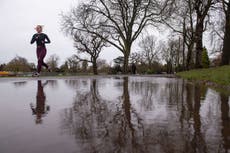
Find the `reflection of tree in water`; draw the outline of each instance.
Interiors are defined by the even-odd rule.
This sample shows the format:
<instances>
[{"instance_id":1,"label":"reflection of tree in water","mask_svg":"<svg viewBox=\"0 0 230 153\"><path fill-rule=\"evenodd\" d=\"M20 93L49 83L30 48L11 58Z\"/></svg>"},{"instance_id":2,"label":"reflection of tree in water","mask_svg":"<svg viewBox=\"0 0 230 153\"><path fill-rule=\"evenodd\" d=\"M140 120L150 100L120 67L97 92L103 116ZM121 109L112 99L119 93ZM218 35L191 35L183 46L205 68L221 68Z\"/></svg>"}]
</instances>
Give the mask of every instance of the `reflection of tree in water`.
<instances>
[{"instance_id":1,"label":"reflection of tree in water","mask_svg":"<svg viewBox=\"0 0 230 153\"><path fill-rule=\"evenodd\" d=\"M93 126L97 126L95 125L101 126L103 123L106 111L106 107L105 102L101 100L99 96L97 96L98 93L96 84L96 80L92 80L91 84L90 85L90 91L88 92L80 92L82 91L77 92L76 98L72 108L68 109L65 110L65 118L69 120L65 120L64 125L67 126L67 130L71 130L71 133L77 132L75 136L78 138L78 137L82 139L88 139L92 137L93 137L94 131ZM76 81L75 84L73 80L67 83L74 86L84 82L81 81ZM70 127L67 125L71 125L73 127ZM94 122L96 123L98 124L94 124Z\"/></svg>"},{"instance_id":2,"label":"reflection of tree in water","mask_svg":"<svg viewBox=\"0 0 230 153\"><path fill-rule=\"evenodd\" d=\"M182 104L181 108L180 119L181 126L186 135L186 139L184 139L185 143L185 150L189 153L201 152L202 153L208 153L210 152L217 153L215 152L222 153L224 148L221 144L227 141L222 142L221 137L217 137L221 127L225 128L225 126L220 124L220 119L214 113L222 113L218 115L225 116L227 115L223 113L222 106L221 110L218 110L218 99L214 100L213 103L208 104L204 105L204 101L207 96L208 91L207 88L202 85L189 83L182 85L184 86L182 94L185 94L185 99ZM206 116L201 116L202 111L206 110L207 112ZM224 109L228 107L228 104L225 103ZM222 133L222 138L224 139L225 134ZM226 131L230 130L228 126ZM205 107L205 109L201 109L201 107ZM210 128L213 131L209 131Z\"/></svg>"},{"instance_id":3,"label":"reflection of tree in water","mask_svg":"<svg viewBox=\"0 0 230 153\"><path fill-rule=\"evenodd\" d=\"M201 102L201 98L203 97L205 97L201 95L207 92L205 91L204 93L201 89L201 86L196 84L195 86L194 93L194 98L193 111L193 127L194 131L193 135L194 135L191 143L193 150L192 152L196 152L198 151L204 153L208 152L207 151L206 144L204 137L204 135L201 128L201 119L200 112Z\"/></svg>"},{"instance_id":4,"label":"reflection of tree in water","mask_svg":"<svg viewBox=\"0 0 230 153\"><path fill-rule=\"evenodd\" d=\"M223 128L219 130L222 137L215 138L209 139L206 137L208 133L205 131L208 126L213 126L209 122L205 122L201 114L203 101L207 95L207 88L197 84L188 83L182 80L175 81L169 81L161 84L153 83L146 81L131 81L126 77L122 81L115 84L116 88L123 91L121 96L113 101L108 101L102 98L99 91L97 80L87 80L84 86L82 81L78 81L74 86L86 88L88 84L88 90L77 90L75 101L72 108L64 110L62 122L62 130L75 136L77 142L82 149L82 152L96 152L105 153L109 152L130 153L152 152L163 153L203 153L216 152L216 150L212 150L213 143L220 143L215 146L224 145L218 150L225 150L220 152L226 152L229 147L229 112L228 97L221 96L221 114L222 125L217 121L213 128ZM154 118L148 121L145 113L152 113L150 116L157 112L160 107L165 107L164 111L159 115L166 116L165 118ZM137 110L139 106L144 107L143 111L144 115ZM132 95L137 95L138 100L133 99ZM212 116L206 116L208 120L212 120ZM211 111L209 107L215 107L210 106L204 109Z\"/></svg>"},{"instance_id":5,"label":"reflection of tree in water","mask_svg":"<svg viewBox=\"0 0 230 153\"><path fill-rule=\"evenodd\" d=\"M67 79L69 80L65 80L65 82L68 86L69 87L73 89L77 89L75 90L87 87L88 83L88 81L86 80L81 79L75 80Z\"/></svg>"},{"instance_id":6,"label":"reflection of tree in water","mask_svg":"<svg viewBox=\"0 0 230 153\"><path fill-rule=\"evenodd\" d=\"M138 115L135 110L132 106L130 100L129 88L128 77L124 77L123 86L123 93L119 100L121 104L121 106L119 107L114 115L111 127L115 127L116 131L115 129L114 131L118 137L115 138L116 142L118 143L116 151L121 152L147 152L147 147L146 145L144 149L144 144L140 141L143 141L143 137L144 131L141 118Z\"/></svg>"},{"instance_id":7,"label":"reflection of tree in water","mask_svg":"<svg viewBox=\"0 0 230 153\"><path fill-rule=\"evenodd\" d=\"M179 133L182 134L178 137L180 140L181 144L178 144L181 146L180 151L181 152L194 153L198 152L205 153L207 152L206 147L206 143L204 137L204 133L202 133L201 128L201 120L200 113L201 101L201 97L205 95L206 93L206 88L201 88L201 86L187 83L184 81L180 82L179 82L172 84L168 84L169 94L169 105L172 106L176 106L176 110L178 118L180 125L180 129L178 129Z\"/></svg>"},{"instance_id":8,"label":"reflection of tree in water","mask_svg":"<svg viewBox=\"0 0 230 153\"><path fill-rule=\"evenodd\" d=\"M47 80L46 82L48 83L46 84L50 84L48 85L54 89L56 89L58 87L58 83L57 80Z\"/></svg>"},{"instance_id":9,"label":"reflection of tree in water","mask_svg":"<svg viewBox=\"0 0 230 153\"><path fill-rule=\"evenodd\" d=\"M154 106L155 96L159 90L160 85L156 83L152 83L148 81L133 81L131 82L131 86L130 90L136 94L139 95L141 95L141 104L145 111L151 110L155 109L153 108Z\"/></svg>"},{"instance_id":10,"label":"reflection of tree in water","mask_svg":"<svg viewBox=\"0 0 230 153\"><path fill-rule=\"evenodd\" d=\"M222 124L222 128L221 132L223 140L223 147L224 153L228 153L228 152L230 149L230 119L229 112L230 114L229 107L229 96L226 95L222 93L220 94L221 104L221 114Z\"/></svg>"},{"instance_id":11,"label":"reflection of tree in water","mask_svg":"<svg viewBox=\"0 0 230 153\"><path fill-rule=\"evenodd\" d=\"M99 93L97 84L97 80L91 80L90 85L90 90L87 92L78 92L74 103L73 107L64 111L62 123L62 127L66 132L70 132L70 134L74 134L78 142L82 142L81 146L83 147L84 152L124 152L141 152L145 150L145 146L140 144L139 141L142 141L143 133L143 127L140 119L133 109L130 103L129 93L128 88L128 78L124 78L123 87L123 93L121 97L117 100L116 105L111 104L111 102L105 100L101 97ZM141 129L142 133L136 133Z\"/></svg>"},{"instance_id":12,"label":"reflection of tree in water","mask_svg":"<svg viewBox=\"0 0 230 153\"><path fill-rule=\"evenodd\" d=\"M145 124L145 132L149 130L151 131L148 133L157 139L152 139L155 146L159 146L161 149L157 152L192 152L190 153L199 152L207 152L205 139L202 131L200 114L201 100L206 94L206 88L196 85L186 83L182 80L175 81L173 80L166 82L160 86L156 84L150 83L147 81L134 82L132 85L132 90L136 94L142 95L140 100L144 107L146 112L151 110L155 112L158 111L160 105L167 107L166 112L162 112L168 114L165 122L162 122L161 119L154 119L161 122L156 125L152 125L148 128Z\"/></svg>"}]
</instances>

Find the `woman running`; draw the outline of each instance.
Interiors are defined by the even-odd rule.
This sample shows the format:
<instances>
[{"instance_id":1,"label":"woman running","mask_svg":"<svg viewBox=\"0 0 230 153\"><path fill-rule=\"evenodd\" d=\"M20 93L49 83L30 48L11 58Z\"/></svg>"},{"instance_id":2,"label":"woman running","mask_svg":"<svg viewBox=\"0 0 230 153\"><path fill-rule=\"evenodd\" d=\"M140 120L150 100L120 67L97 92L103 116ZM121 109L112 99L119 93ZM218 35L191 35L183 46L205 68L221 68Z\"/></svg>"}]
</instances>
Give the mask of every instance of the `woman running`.
<instances>
[{"instance_id":1,"label":"woman running","mask_svg":"<svg viewBox=\"0 0 230 153\"><path fill-rule=\"evenodd\" d=\"M47 52L45 44L48 43L50 43L50 40L46 34L42 33L43 27L41 25L37 25L35 29L37 32L37 33L33 35L31 42L32 45L36 40L37 50L36 50L38 62L37 67L37 72L32 76L40 76L40 74L42 66L46 67L48 70L49 71L50 71L49 67L44 61L44 59L46 55L46 50Z\"/></svg>"}]
</instances>

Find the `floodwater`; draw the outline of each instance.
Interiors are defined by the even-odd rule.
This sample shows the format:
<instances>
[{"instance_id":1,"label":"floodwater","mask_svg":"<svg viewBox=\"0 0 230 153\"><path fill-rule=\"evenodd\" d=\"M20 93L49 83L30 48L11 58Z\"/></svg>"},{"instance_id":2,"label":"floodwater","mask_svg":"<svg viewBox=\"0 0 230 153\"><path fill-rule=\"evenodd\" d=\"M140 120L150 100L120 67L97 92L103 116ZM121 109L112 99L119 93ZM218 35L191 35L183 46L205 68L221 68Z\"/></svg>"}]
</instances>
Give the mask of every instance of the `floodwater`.
<instances>
[{"instance_id":1,"label":"floodwater","mask_svg":"<svg viewBox=\"0 0 230 153\"><path fill-rule=\"evenodd\" d=\"M0 153L230 153L230 112L229 108L230 100L230 95L227 93L222 93L198 84L190 83L180 79L172 78L146 77L82 77L57 79L53 78L23 79L0 79Z\"/></svg>"}]
</instances>

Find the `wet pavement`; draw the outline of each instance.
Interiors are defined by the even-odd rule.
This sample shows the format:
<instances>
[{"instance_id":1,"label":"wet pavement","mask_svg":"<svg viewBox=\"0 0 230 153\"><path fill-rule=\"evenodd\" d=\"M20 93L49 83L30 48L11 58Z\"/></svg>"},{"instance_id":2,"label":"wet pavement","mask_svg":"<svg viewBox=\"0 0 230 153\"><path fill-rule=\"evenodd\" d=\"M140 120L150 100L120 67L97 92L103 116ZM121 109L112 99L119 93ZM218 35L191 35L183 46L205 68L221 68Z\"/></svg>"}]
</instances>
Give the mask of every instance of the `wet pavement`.
<instances>
[{"instance_id":1,"label":"wet pavement","mask_svg":"<svg viewBox=\"0 0 230 153\"><path fill-rule=\"evenodd\" d=\"M120 77L110 76L108 77L90 77L62 78L58 79L54 78L28 79L24 78L18 79L0 79L0 153L230 153L230 94L223 92L219 92L201 85L174 78L152 77Z\"/></svg>"}]
</instances>

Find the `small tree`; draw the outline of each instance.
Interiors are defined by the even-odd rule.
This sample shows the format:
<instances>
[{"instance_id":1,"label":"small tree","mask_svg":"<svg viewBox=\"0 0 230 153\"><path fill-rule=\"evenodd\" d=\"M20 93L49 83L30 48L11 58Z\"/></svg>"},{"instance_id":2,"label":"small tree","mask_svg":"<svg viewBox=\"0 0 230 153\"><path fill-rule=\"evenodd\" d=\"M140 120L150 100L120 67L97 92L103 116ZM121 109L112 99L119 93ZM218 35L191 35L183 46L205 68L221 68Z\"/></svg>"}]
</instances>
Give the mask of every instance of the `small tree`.
<instances>
[{"instance_id":1,"label":"small tree","mask_svg":"<svg viewBox=\"0 0 230 153\"><path fill-rule=\"evenodd\" d=\"M106 46L106 42L101 38L96 36L96 35L81 31L76 31L74 35L74 40L76 49L77 49L79 54L84 53L90 56L90 58L89 60L85 59L83 59L79 56L76 55L77 58L81 61L86 61L90 63L92 63L93 67L93 72L96 76L98 74L97 65L97 60L102 50L102 48Z\"/></svg>"},{"instance_id":2,"label":"small tree","mask_svg":"<svg viewBox=\"0 0 230 153\"><path fill-rule=\"evenodd\" d=\"M204 68L208 68L210 65L210 61L207 50L204 46L202 53L202 67Z\"/></svg>"}]
</instances>

